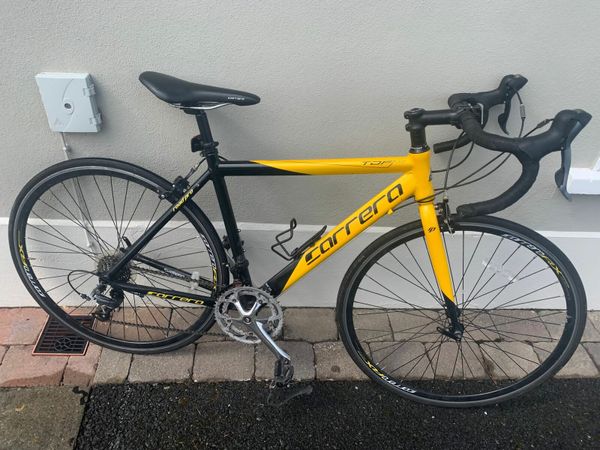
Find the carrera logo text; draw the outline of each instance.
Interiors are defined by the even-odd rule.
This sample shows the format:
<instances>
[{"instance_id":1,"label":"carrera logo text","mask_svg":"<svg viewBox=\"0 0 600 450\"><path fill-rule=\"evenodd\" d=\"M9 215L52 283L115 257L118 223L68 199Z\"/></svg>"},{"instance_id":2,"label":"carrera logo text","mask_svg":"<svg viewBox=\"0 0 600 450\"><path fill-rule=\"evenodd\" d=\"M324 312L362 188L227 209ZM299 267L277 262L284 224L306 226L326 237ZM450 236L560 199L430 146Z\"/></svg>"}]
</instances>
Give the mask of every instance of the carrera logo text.
<instances>
[{"instance_id":1,"label":"carrera logo text","mask_svg":"<svg viewBox=\"0 0 600 450\"><path fill-rule=\"evenodd\" d=\"M147 294L148 295L156 296L157 297L168 300L181 301L188 303L198 304L199 305L203 305L205 302L202 300L181 296L158 292L152 291L148 291Z\"/></svg>"},{"instance_id":2,"label":"carrera logo text","mask_svg":"<svg viewBox=\"0 0 600 450\"><path fill-rule=\"evenodd\" d=\"M387 193L383 194L374 200L373 203L367 206L357 214L349 219L342 225L330 236L306 252L304 258L307 265L314 263L319 258L334 248L339 244L338 237L340 233L344 236L350 236L354 233L353 226L356 227L356 223L363 224L373 220L375 216L382 210L380 202L384 201L383 206L389 206L404 193L401 184L395 184Z\"/></svg>"},{"instance_id":3,"label":"carrera logo text","mask_svg":"<svg viewBox=\"0 0 600 450\"><path fill-rule=\"evenodd\" d=\"M190 197L192 194L194 189L193 187L189 189L180 200L176 203L172 209L173 212L177 211Z\"/></svg>"}]
</instances>

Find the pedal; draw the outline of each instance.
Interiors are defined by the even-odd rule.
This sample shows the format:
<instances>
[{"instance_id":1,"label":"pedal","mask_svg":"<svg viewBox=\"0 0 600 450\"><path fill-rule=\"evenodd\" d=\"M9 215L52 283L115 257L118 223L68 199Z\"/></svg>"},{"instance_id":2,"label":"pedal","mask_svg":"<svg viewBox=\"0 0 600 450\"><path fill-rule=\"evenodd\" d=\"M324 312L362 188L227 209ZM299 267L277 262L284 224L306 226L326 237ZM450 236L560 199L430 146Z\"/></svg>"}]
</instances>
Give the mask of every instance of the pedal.
<instances>
[{"instance_id":1,"label":"pedal","mask_svg":"<svg viewBox=\"0 0 600 450\"><path fill-rule=\"evenodd\" d=\"M267 399L267 404L271 406L278 407L282 406L294 398L304 395L310 395L313 391L312 385L308 384L292 384L285 387L272 388Z\"/></svg>"},{"instance_id":2,"label":"pedal","mask_svg":"<svg viewBox=\"0 0 600 450\"><path fill-rule=\"evenodd\" d=\"M294 370L293 366L288 359L278 359L275 363L274 372L274 376L272 384L272 387L280 388L289 386L293 380Z\"/></svg>"}]
</instances>

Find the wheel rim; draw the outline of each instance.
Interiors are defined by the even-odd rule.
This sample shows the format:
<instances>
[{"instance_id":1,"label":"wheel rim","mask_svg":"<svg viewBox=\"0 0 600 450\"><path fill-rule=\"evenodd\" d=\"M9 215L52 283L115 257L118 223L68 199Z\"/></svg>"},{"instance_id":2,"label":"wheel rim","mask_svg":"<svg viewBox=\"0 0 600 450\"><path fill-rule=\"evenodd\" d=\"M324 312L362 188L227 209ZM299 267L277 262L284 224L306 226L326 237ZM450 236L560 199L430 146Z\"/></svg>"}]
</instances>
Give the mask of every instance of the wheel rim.
<instances>
[{"instance_id":1,"label":"wheel rim","mask_svg":"<svg viewBox=\"0 0 600 450\"><path fill-rule=\"evenodd\" d=\"M437 328L447 327L447 319L425 248L422 230L417 229L396 237L365 260L350 281L350 298L345 311L350 345L357 353L359 363L372 377L382 380L404 393L425 399L447 402L473 402L500 397L541 381L564 354L574 335L576 308L570 281L565 278L566 270L543 246L532 244L527 236L485 223L467 223L461 224L453 235L444 230L444 244L451 263L453 285L465 330L464 338L457 342L441 334Z\"/></svg>"},{"instance_id":2,"label":"wheel rim","mask_svg":"<svg viewBox=\"0 0 600 450\"><path fill-rule=\"evenodd\" d=\"M126 248L128 239L134 242L172 203L158 197L158 191L165 188L160 183L120 169L90 166L67 169L51 175L35 185L24 198L17 214L14 237L21 262L29 262L29 269L22 277L40 304L64 323L90 338L113 347L124 347L142 350L159 346L167 347L204 328L211 323L212 310L201 306L178 305L171 301L125 293L121 305L113 310L108 321L95 320L92 328L84 328L72 316L91 313L98 305L95 301L83 299L77 293L89 294L98 281L96 274L100 267L108 268L119 254L119 248ZM194 274L194 278L204 278L213 280L213 289L204 288L195 280L183 279L135 260L126 267L122 276L131 282L153 286L158 289L170 289L211 295L215 291L221 275L214 260L214 251L194 214L184 205L173 219L141 252L144 256ZM23 272L23 263L17 268Z\"/></svg>"}]
</instances>

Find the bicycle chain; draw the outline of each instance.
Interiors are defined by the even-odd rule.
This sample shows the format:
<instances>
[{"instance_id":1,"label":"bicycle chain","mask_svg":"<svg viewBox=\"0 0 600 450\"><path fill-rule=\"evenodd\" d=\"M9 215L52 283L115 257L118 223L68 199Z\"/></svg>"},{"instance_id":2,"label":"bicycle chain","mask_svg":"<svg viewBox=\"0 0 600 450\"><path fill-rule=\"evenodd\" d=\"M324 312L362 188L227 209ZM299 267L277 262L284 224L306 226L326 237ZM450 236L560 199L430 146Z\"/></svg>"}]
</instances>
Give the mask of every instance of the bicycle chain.
<instances>
[{"instance_id":1,"label":"bicycle chain","mask_svg":"<svg viewBox=\"0 0 600 450\"><path fill-rule=\"evenodd\" d=\"M195 281L191 279L191 277L180 275L178 275L158 270L148 269L139 267L135 266L137 267L132 267L133 270L157 275L161 276L165 278L168 277L189 282Z\"/></svg>"}]
</instances>

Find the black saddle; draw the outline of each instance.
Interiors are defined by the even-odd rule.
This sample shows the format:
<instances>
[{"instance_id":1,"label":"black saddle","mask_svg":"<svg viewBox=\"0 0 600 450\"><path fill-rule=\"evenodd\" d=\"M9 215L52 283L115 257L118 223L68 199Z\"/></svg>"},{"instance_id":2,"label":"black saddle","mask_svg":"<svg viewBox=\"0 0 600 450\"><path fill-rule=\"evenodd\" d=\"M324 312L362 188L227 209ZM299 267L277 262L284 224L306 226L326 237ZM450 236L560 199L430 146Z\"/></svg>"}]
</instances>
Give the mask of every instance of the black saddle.
<instances>
[{"instance_id":1,"label":"black saddle","mask_svg":"<svg viewBox=\"0 0 600 450\"><path fill-rule=\"evenodd\" d=\"M208 107L220 104L233 104L241 106L258 104L261 98L253 94L245 92L193 83L164 74L155 72L148 71L140 74L139 79L141 83L160 99L175 106L182 107Z\"/></svg>"}]
</instances>

